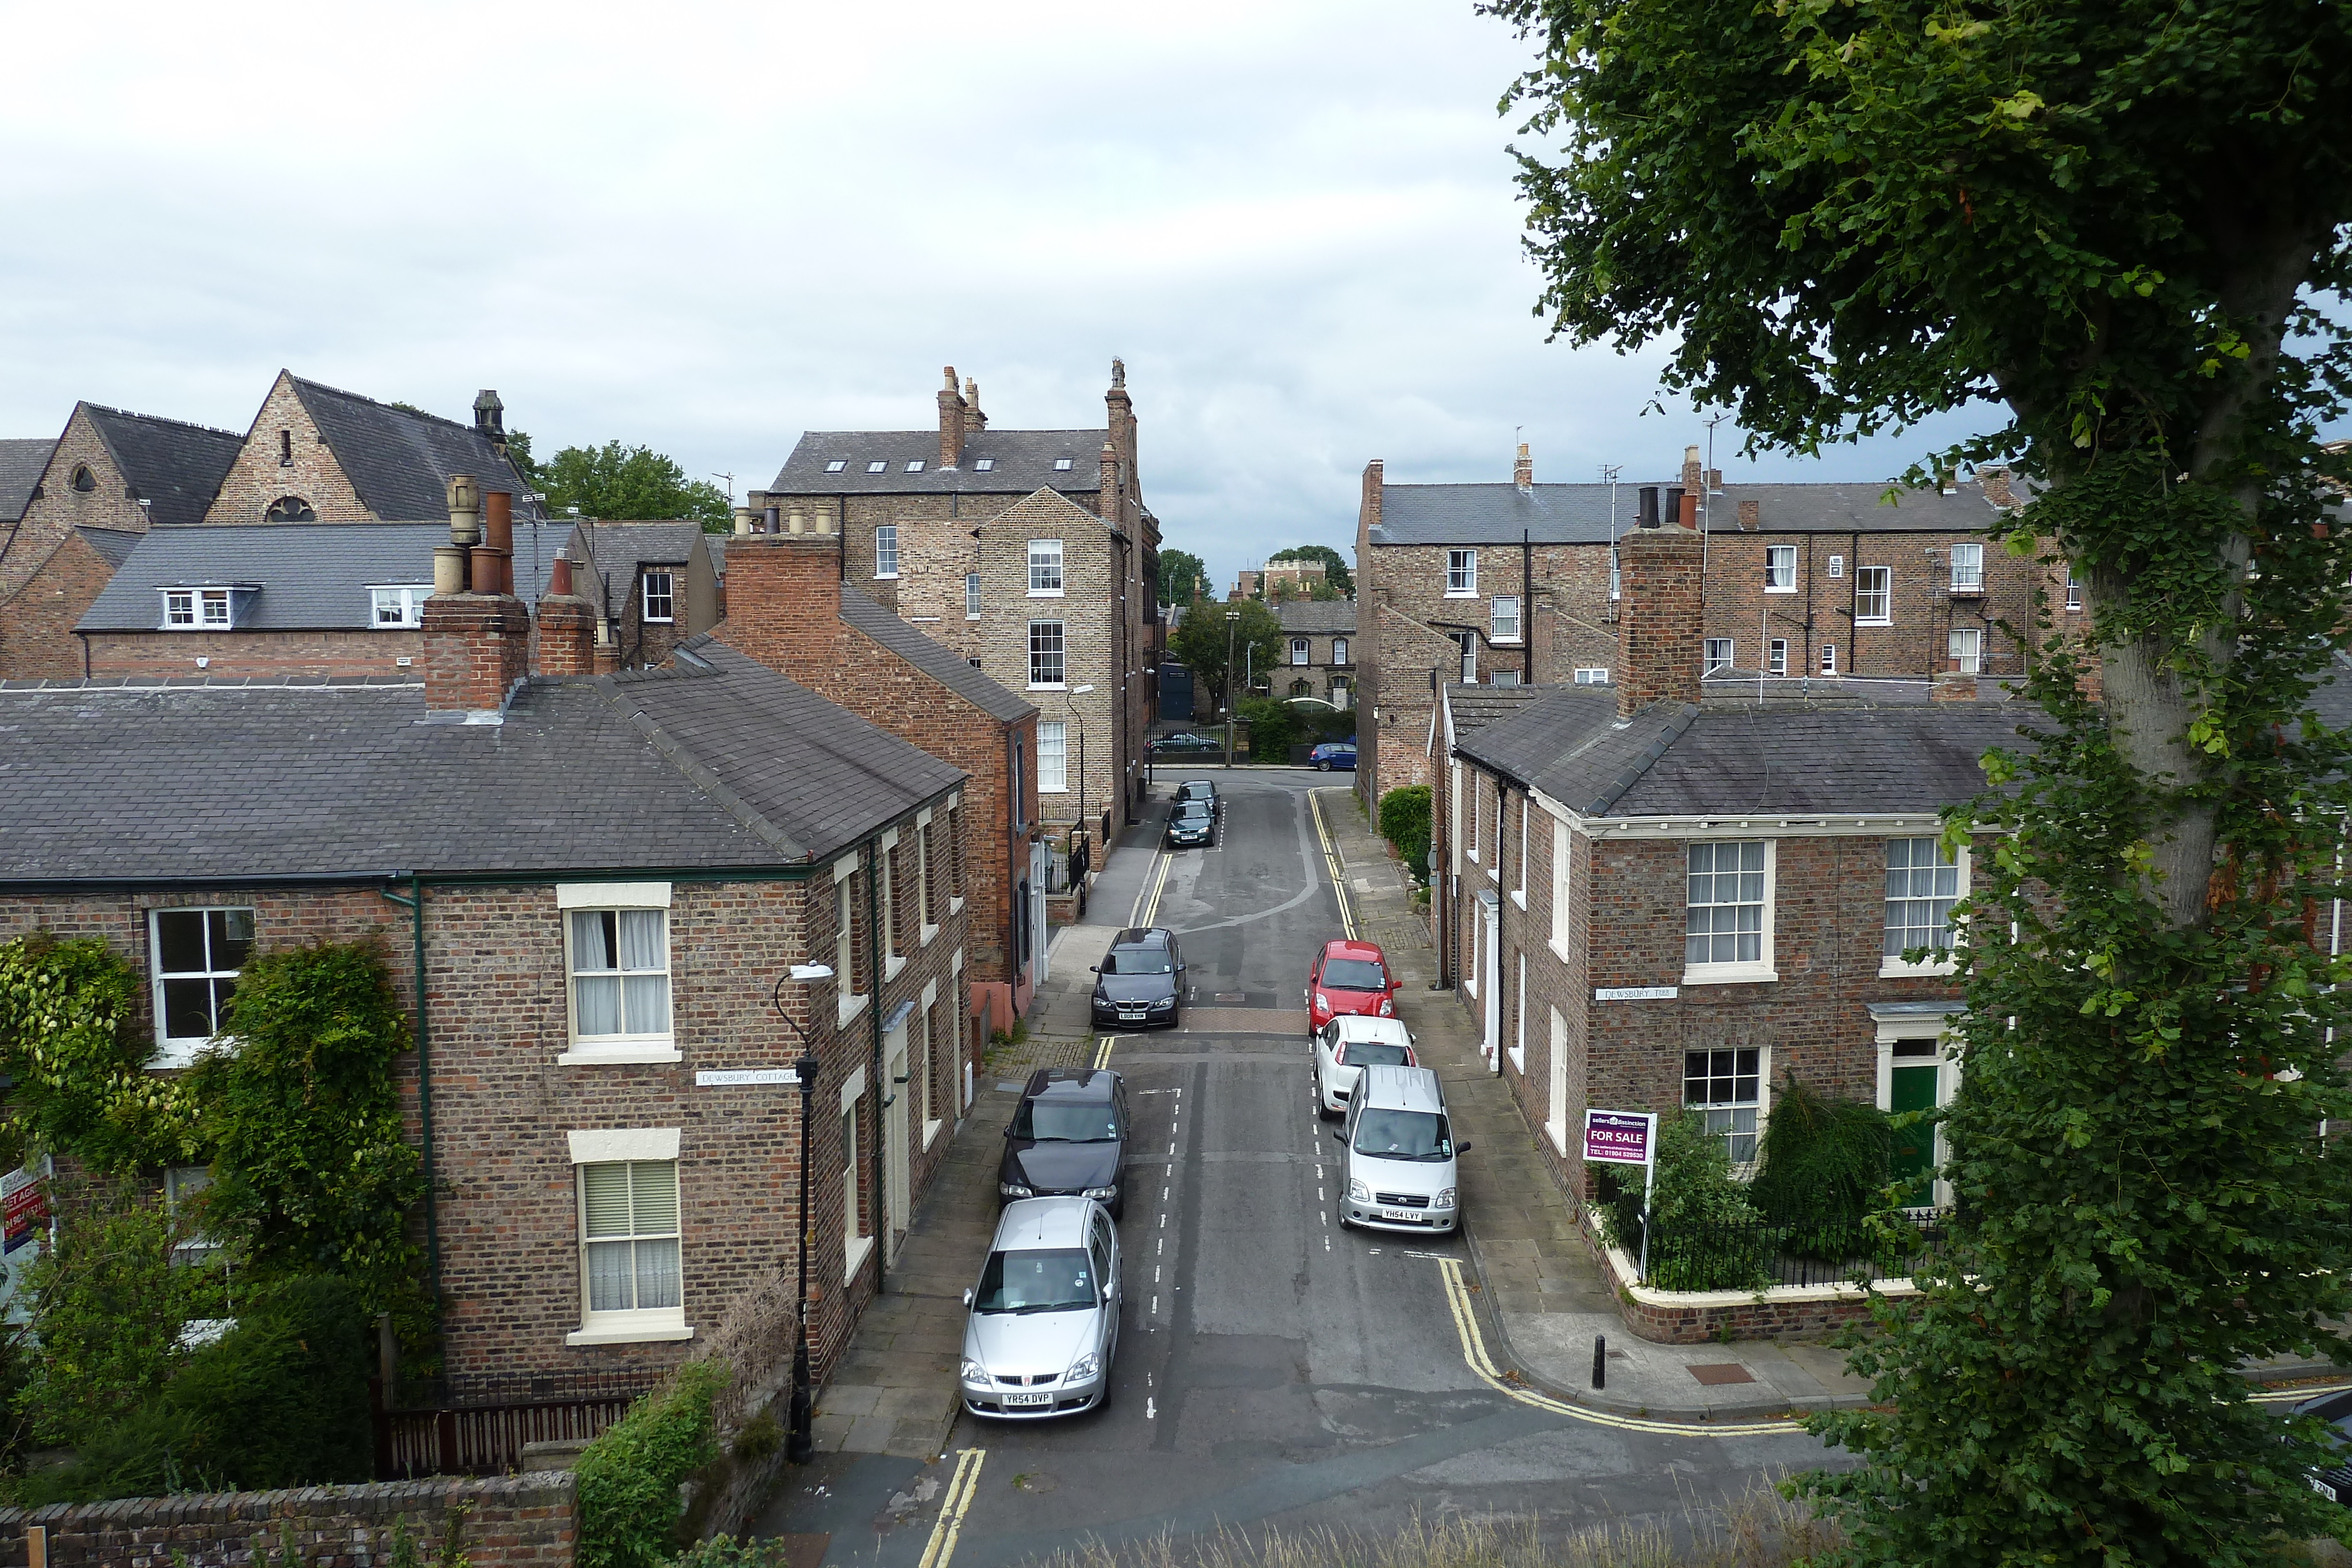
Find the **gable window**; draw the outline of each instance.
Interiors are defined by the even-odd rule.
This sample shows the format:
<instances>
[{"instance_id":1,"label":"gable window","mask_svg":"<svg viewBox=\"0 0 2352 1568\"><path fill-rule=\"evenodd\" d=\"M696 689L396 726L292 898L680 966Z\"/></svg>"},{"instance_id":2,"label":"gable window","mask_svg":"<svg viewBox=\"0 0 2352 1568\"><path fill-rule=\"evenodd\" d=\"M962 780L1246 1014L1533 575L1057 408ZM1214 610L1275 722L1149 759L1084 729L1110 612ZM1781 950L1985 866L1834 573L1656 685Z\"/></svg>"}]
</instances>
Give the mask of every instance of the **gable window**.
<instances>
[{"instance_id":1,"label":"gable window","mask_svg":"<svg viewBox=\"0 0 2352 1568\"><path fill-rule=\"evenodd\" d=\"M1349 639L1336 636L1333 640L1330 661L1333 665L1345 665L1350 662L1349 655Z\"/></svg>"},{"instance_id":2,"label":"gable window","mask_svg":"<svg viewBox=\"0 0 2352 1568\"><path fill-rule=\"evenodd\" d=\"M1962 867L1945 854L1939 840L1932 835L1888 840L1886 845L1883 970L1902 973L1939 972L1948 966L1940 959L1930 959L1926 966L1915 967L1905 963L1902 956L1908 950L1925 948L1938 954L1949 954L1955 940L1951 912L1962 888Z\"/></svg>"},{"instance_id":3,"label":"gable window","mask_svg":"<svg viewBox=\"0 0 2352 1568\"><path fill-rule=\"evenodd\" d=\"M1448 596L1471 597L1476 595L1476 552L1472 549L1453 549L1448 551L1446 592Z\"/></svg>"},{"instance_id":4,"label":"gable window","mask_svg":"<svg viewBox=\"0 0 2352 1568\"><path fill-rule=\"evenodd\" d=\"M1856 624L1891 624L1891 567L1857 567L1854 575L1854 614Z\"/></svg>"},{"instance_id":5,"label":"gable window","mask_svg":"<svg viewBox=\"0 0 2352 1568\"><path fill-rule=\"evenodd\" d=\"M279 462L281 466L292 466L293 457L291 444L291 434L289 429L280 429L280 448Z\"/></svg>"},{"instance_id":6,"label":"gable window","mask_svg":"<svg viewBox=\"0 0 2352 1568\"><path fill-rule=\"evenodd\" d=\"M1492 600L1491 612L1492 640L1497 643L1517 643L1520 637L1520 599L1516 596L1498 596Z\"/></svg>"},{"instance_id":7,"label":"gable window","mask_svg":"<svg viewBox=\"0 0 2352 1568\"><path fill-rule=\"evenodd\" d=\"M1729 1160L1736 1168L1748 1166L1755 1162L1764 1077L1760 1047L1685 1051L1684 1105L1701 1113L1708 1133L1724 1138Z\"/></svg>"},{"instance_id":8,"label":"gable window","mask_svg":"<svg viewBox=\"0 0 2352 1568\"><path fill-rule=\"evenodd\" d=\"M964 581L965 612L966 620L979 620L982 615L982 573L972 572L965 575Z\"/></svg>"},{"instance_id":9,"label":"gable window","mask_svg":"<svg viewBox=\"0 0 2352 1568\"><path fill-rule=\"evenodd\" d=\"M1788 673L1789 642L1782 637L1769 640L1767 667L1769 674L1775 676L1785 676Z\"/></svg>"},{"instance_id":10,"label":"gable window","mask_svg":"<svg viewBox=\"0 0 2352 1568\"><path fill-rule=\"evenodd\" d=\"M89 493L96 489L96 480L91 469L86 465L77 465L72 473L70 481L72 488L77 492Z\"/></svg>"},{"instance_id":11,"label":"gable window","mask_svg":"<svg viewBox=\"0 0 2352 1568\"><path fill-rule=\"evenodd\" d=\"M273 501L265 511L263 521L276 523L300 522L313 522L317 520L316 512L309 502L297 496L287 496Z\"/></svg>"},{"instance_id":12,"label":"gable window","mask_svg":"<svg viewBox=\"0 0 2352 1568\"><path fill-rule=\"evenodd\" d=\"M887 460L872 460L867 464L866 472L870 474L879 474L887 471Z\"/></svg>"},{"instance_id":13,"label":"gable window","mask_svg":"<svg viewBox=\"0 0 2352 1568\"><path fill-rule=\"evenodd\" d=\"M1966 674L1981 674L1982 631L1975 628L1960 628L1950 631L1948 635L1948 656L1950 662L1949 667Z\"/></svg>"},{"instance_id":14,"label":"gable window","mask_svg":"<svg viewBox=\"0 0 2352 1568\"><path fill-rule=\"evenodd\" d=\"M1064 623L1058 620L1034 620L1029 623L1030 662L1030 686L1057 688L1065 685L1065 650Z\"/></svg>"},{"instance_id":15,"label":"gable window","mask_svg":"<svg viewBox=\"0 0 2352 1568\"><path fill-rule=\"evenodd\" d=\"M1575 684L1584 685L1591 684L1606 685L1609 681L1609 670L1605 667L1579 667L1574 670L1573 678Z\"/></svg>"},{"instance_id":16,"label":"gable window","mask_svg":"<svg viewBox=\"0 0 2352 1568\"><path fill-rule=\"evenodd\" d=\"M976 472L992 472L995 465L995 460L992 457L982 457L975 460L973 466Z\"/></svg>"},{"instance_id":17,"label":"gable window","mask_svg":"<svg viewBox=\"0 0 2352 1568\"><path fill-rule=\"evenodd\" d=\"M1731 668L1735 656L1735 640L1728 638L1706 638L1704 642L1703 674L1712 674Z\"/></svg>"},{"instance_id":18,"label":"gable window","mask_svg":"<svg viewBox=\"0 0 2352 1568\"><path fill-rule=\"evenodd\" d=\"M671 1046L671 1017L666 907L568 908L566 922L572 988L573 1041L582 1047Z\"/></svg>"},{"instance_id":19,"label":"gable window","mask_svg":"<svg viewBox=\"0 0 2352 1568\"><path fill-rule=\"evenodd\" d=\"M683 1326L680 1206L677 1160L583 1162L578 1166L585 1307L583 1328L589 1332Z\"/></svg>"},{"instance_id":20,"label":"gable window","mask_svg":"<svg viewBox=\"0 0 2352 1568\"><path fill-rule=\"evenodd\" d=\"M1784 592L1792 593L1796 591L1796 566L1797 548L1792 545L1767 546L1766 555L1765 591L1769 592Z\"/></svg>"},{"instance_id":21,"label":"gable window","mask_svg":"<svg viewBox=\"0 0 2352 1568\"><path fill-rule=\"evenodd\" d=\"M433 591L431 584L371 587L371 624L377 629L415 628L421 626L424 603Z\"/></svg>"},{"instance_id":22,"label":"gable window","mask_svg":"<svg viewBox=\"0 0 2352 1568\"><path fill-rule=\"evenodd\" d=\"M1950 567L1950 586L1953 592L1981 592L1983 586L1983 546L1979 543L1956 544L1952 547Z\"/></svg>"},{"instance_id":23,"label":"gable window","mask_svg":"<svg viewBox=\"0 0 2352 1568\"><path fill-rule=\"evenodd\" d=\"M1055 539L1030 539L1028 547L1029 592L1032 596L1058 596L1064 592L1063 570L1063 540Z\"/></svg>"},{"instance_id":24,"label":"gable window","mask_svg":"<svg viewBox=\"0 0 2352 1568\"><path fill-rule=\"evenodd\" d=\"M232 626L234 618L232 591L226 588L173 589L164 591L164 629L226 629Z\"/></svg>"},{"instance_id":25,"label":"gable window","mask_svg":"<svg viewBox=\"0 0 2352 1568\"><path fill-rule=\"evenodd\" d=\"M1040 720L1038 727L1038 789L1041 794L1067 792L1066 744L1066 725L1065 721Z\"/></svg>"},{"instance_id":26,"label":"gable window","mask_svg":"<svg viewBox=\"0 0 2352 1568\"><path fill-rule=\"evenodd\" d=\"M1073 459L1066 457L1055 459L1053 467L1055 472L1070 472L1074 466Z\"/></svg>"},{"instance_id":27,"label":"gable window","mask_svg":"<svg viewBox=\"0 0 2352 1568\"><path fill-rule=\"evenodd\" d=\"M1693 842L1687 846L1685 983L1702 983L1710 979L1770 979L1769 883L1772 855L1769 841L1733 840Z\"/></svg>"},{"instance_id":28,"label":"gable window","mask_svg":"<svg viewBox=\"0 0 2352 1568\"><path fill-rule=\"evenodd\" d=\"M1310 663L1311 641L1304 636L1291 639L1290 645L1290 663L1294 665L1305 665Z\"/></svg>"},{"instance_id":29,"label":"gable window","mask_svg":"<svg viewBox=\"0 0 2352 1568\"><path fill-rule=\"evenodd\" d=\"M824 471L828 474L836 474L845 471L847 459L834 459L827 462Z\"/></svg>"},{"instance_id":30,"label":"gable window","mask_svg":"<svg viewBox=\"0 0 2352 1568\"><path fill-rule=\"evenodd\" d=\"M1837 648L1834 643L1825 643L1822 645L1820 658L1820 673L1825 675L1834 675L1838 673Z\"/></svg>"},{"instance_id":31,"label":"gable window","mask_svg":"<svg viewBox=\"0 0 2352 1568\"><path fill-rule=\"evenodd\" d=\"M647 570L643 576L643 619L649 622L672 622L674 619L674 576L667 570Z\"/></svg>"},{"instance_id":32,"label":"gable window","mask_svg":"<svg viewBox=\"0 0 2352 1568\"><path fill-rule=\"evenodd\" d=\"M219 1032L241 968L250 956L255 933L255 911L248 907L189 907L151 911L151 972L158 1050L154 1066L187 1065L200 1048Z\"/></svg>"},{"instance_id":33,"label":"gable window","mask_svg":"<svg viewBox=\"0 0 2352 1568\"><path fill-rule=\"evenodd\" d=\"M919 474L924 472L926 465L925 460L912 460L906 463L903 471L908 474Z\"/></svg>"},{"instance_id":34,"label":"gable window","mask_svg":"<svg viewBox=\"0 0 2352 1568\"><path fill-rule=\"evenodd\" d=\"M875 529L876 578L895 578L899 575L898 532L897 525L881 525Z\"/></svg>"}]
</instances>

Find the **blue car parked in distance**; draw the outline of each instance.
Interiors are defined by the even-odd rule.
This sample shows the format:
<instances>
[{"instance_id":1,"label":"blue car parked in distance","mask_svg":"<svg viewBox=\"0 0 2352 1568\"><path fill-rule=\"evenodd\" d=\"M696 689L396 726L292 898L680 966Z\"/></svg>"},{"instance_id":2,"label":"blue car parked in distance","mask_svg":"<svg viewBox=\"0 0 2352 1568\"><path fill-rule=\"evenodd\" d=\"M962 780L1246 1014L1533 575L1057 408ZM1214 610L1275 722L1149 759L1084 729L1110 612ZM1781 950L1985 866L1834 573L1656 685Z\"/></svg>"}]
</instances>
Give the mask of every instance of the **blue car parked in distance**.
<instances>
[{"instance_id":1,"label":"blue car parked in distance","mask_svg":"<svg viewBox=\"0 0 2352 1568\"><path fill-rule=\"evenodd\" d=\"M1357 764L1357 747L1351 742L1328 742L1316 746L1310 753L1310 762L1318 770L1329 771L1336 769L1355 770Z\"/></svg>"}]
</instances>

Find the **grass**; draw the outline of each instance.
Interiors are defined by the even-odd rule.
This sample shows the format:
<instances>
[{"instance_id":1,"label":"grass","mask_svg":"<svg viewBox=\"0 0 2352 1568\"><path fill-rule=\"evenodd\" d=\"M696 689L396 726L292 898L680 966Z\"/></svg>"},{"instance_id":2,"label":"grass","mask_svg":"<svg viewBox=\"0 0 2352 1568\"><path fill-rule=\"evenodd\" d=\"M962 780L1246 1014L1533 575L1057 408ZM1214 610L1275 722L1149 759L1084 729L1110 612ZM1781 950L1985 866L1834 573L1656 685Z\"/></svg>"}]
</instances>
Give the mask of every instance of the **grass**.
<instances>
[{"instance_id":1,"label":"grass","mask_svg":"<svg viewBox=\"0 0 2352 1568\"><path fill-rule=\"evenodd\" d=\"M1045 1559L1046 1568L1787 1568L1837 1544L1836 1529L1759 1481L1726 1507L1694 1509L1679 1522L1690 1540L1678 1542L1676 1522L1654 1520L1603 1521L1547 1542L1536 1520L1493 1521L1447 1513L1433 1519L1416 1514L1402 1528L1380 1537L1326 1529L1181 1538L1163 1537L1117 1551L1098 1545Z\"/></svg>"}]
</instances>

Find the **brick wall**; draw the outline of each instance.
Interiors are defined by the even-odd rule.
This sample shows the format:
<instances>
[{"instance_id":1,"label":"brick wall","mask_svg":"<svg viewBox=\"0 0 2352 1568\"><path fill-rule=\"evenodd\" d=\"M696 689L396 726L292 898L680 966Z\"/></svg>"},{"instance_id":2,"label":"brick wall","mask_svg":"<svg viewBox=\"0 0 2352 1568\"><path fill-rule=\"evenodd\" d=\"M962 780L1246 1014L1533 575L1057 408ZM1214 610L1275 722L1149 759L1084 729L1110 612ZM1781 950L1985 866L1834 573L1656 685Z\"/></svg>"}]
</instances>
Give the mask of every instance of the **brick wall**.
<instances>
[{"instance_id":1,"label":"brick wall","mask_svg":"<svg viewBox=\"0 0 2352 1568\"><path fill-rule=\"evenodd\" d=\"M78 533L68 533L16 593L0 604L0 679L76 679L85 674L83 644L72 631L111 578L114 567ZM190 673L193 667L183 662L172 673Z\"/></svg>"},{"instance_id":2,"label":"brick wall","mask_svg":"<svg viewBox=\"0 0 2352 1568\"><path fill-rule=\"evenodd\" d=\"M267 509L280 497L298 497L308 502L320 523L425 519L380 518L365 505L303 406L290 377L282 371L257 414L246 442L204 519L208 524L268 522Z\"/></svg>"},{"instance_id":3,"label":"brick wall","mask_svg":"<svg viewBox=\"0 0 2352 1568\"><path fill-rule=\"evenodd\" d=\"M0 1568L27 1568L32 1528L44 1531L48 1568L221 1568L256 1563L290 1540L305 1568L373 1568L391 1560L396 1524L404 1522L420 1561L434 1561L455 1526L457 1542L474 1568L569 1568L579 1542L574 1478L566 1470L497 1478L438 1478L416 1481L242 1493L190 1494L28 1511L0 1508Z\"/></svg>"},{"instance_id":4,"label":"brick wall","mask_svg":"<svg viewBox=\"0 0 2352 1568\"><path fill-rule=\"evenodd\" d=\"M425 635L421 630L310 630L203 632L99 632L89 634L90 674L193 675L198 674L197 658L208 660L200 673L213 676L241 675L265 676L311 675L423 678ZM80 674L78 656L72 674Z\"/></svg>"},{"instance_id":5,"label":"brick wall","mask_svg":"<svg viewBox=\"0 0 2352 1568\"><path fill-rule=\"evenodd\" d=\"M44 472L37 496L30 501L5 553L0 555L0 602L5 602L43 565L51 551L78 527L94 527L142 534L149 528L148 511L128 494L129 484L84 406L78 403ZM81 466L89 468L93 483L89 491L76 490L71 476Z\"/></svg>"}]
</instances>

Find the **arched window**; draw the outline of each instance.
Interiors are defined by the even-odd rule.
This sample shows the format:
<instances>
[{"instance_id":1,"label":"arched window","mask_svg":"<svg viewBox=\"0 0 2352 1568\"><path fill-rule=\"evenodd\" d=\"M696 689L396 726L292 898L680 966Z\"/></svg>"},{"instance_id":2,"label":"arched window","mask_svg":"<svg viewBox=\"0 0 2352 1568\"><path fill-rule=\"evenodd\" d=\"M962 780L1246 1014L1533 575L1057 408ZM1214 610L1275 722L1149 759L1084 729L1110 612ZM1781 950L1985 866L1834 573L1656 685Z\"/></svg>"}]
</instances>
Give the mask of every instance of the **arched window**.
<instances>
[{"instance_id":1,"label":"arched window","mask_svg":"<svg viewBox=\"0 0 2352 1568\"><path fill-rule=\"evenodd\" d=\"M95 476L88 465L78 465L71 474L71 486L76 491L87 493L96 489Z\"/></svg>"},{"instance_id":2,"label":"arched window","mask_svg":"<svg viewBox=\"0 0 2352 1568\"><path fill-rule=\"evenodd\" d=\"M1307 679L1298 679L1291 683L1289 695L1293 697L1303 697L1311 695L1311 685Z\"/></svg>"},{"instance_id":3,"label":"arched window","mask_svg":"<svg viewBox=\"0 0 2352 1568\"><path fill-rule=\"evenodd\" d=\"M265 521L276 523L284 522L312 522L317 520L316 513L310 503L299 497L288 496L274 501L265 512Z\"/></svg>"}]
</instances>

